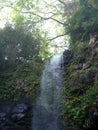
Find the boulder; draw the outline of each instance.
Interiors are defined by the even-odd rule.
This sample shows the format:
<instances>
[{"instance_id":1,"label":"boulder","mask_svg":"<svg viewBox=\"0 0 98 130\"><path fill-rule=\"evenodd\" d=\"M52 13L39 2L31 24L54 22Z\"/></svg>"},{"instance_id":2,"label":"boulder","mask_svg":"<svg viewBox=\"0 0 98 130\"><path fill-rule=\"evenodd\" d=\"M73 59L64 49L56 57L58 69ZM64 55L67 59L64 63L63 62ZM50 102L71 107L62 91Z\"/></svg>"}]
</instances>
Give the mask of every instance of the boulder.
<instances>
[{"instance_id":1,"label":"boulder","mask_svg":"<svg viewBox=\"0 0 98 130\"><path fill-rule=\"evenodd\" d=\"M6 117L6 113L0 112L0 121L1 119Z\"/></svg>"},{"instance_id":2,"label":"boulder","mask_svg":"<svg viewBox=\"0 0 98 130\"><path fill-rule=\"evenodd\" d=\"M0 125L1 127L6 125L8 122L8 120L6 116L7 116L6 113L0 112Z\"/></svg>"},{"instance_id":3,"label":"boulder","mask_svg":"<svg viewBox=\"0 0 98 130\"><path fill-rule=\"evenodd\" d=\"M1 103L0 106L0 130L29 130L30 128L31 123L32 107L31 102L29 103L30 102L23 103L25 102L21 103L16 102L18 103L11 103L13 102L8 103L4 102L6 103Z\"/></svg>"},{"instance_id":4,"label":"boulder","mask_svg":"<svg viewBox=\"0 0 98 130\"><path fill-rule=\"evenodd\" d=\"M23 104L17 104L14 108L12 112L13 113L26 113L28 109L28 106L26 104L22 103Z\"/></svg>"},{"instance_id":5,"label":"boulder","mask_svg":"<svg viewBox=\"0 0 98 130\"><path fill-rule=\"evenodd\" d=\"M89 112L89 118L91 122L91 124L96 125L94 126L98 127L98 103L96 102L90 107Z\"/></svg>"},{"instance_id":6,"label":"boulder","mask_svg":"<svg viewBox=\"0 0 98 130\"><path fill-rule=\"evenodd\" d=\"M23 104L17 104L13 109L11 116L11 120L14 122L18 122L22 120L25 120L25 118L27 115L28 110L28 106L26 104L22 103Z\"/></svg>"},{"instance_id":7,"label":"boulder","mask_svg":"<svg viewBox=\"0 0 98 130\"><path fill-rule=\"evenodd\" d=\"M15 122L16 122L25 118L26 114L22 113L15 113L11 115L11 119Z\"/></svg>"},{"instance_id":8,"label":"boulder","mask_svg":"<svg viewBox=\"0 0 98 130\"><path fill-rule=\"evenodd\" d=\"M97 120L98 122L98 110L96 111L94 111L93 116L93 120L96 121Z\"/></svg>"}]
</instances>

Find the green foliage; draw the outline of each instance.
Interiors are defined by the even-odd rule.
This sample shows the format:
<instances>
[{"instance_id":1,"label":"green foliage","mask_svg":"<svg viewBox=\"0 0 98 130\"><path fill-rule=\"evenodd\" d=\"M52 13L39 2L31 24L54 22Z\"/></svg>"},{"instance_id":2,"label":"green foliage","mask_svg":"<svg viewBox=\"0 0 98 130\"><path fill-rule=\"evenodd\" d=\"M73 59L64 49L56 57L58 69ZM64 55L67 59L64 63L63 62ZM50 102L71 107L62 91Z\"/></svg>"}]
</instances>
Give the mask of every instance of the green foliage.
<instances>
[{"instance_id":1,"label":"green foliage","mask_svg":"<svg viewBox=\"0 0 98 130\"><path fill-rule=\"evenodd\" d=\"M64 119L66 123L66 118L67 116L68 126L67 130L84 130L82 129L86 128L92 124L90 124L89 113L89 107L97 100L98 90L98 82L96 83L93 78L94 84L93 82L91 87L91 83L85 84L80 81L82 80L79 80L79 75L81 75L81 73L84 73L85 76L88 74L92 73L94 71L96 72L98 69L96 68L92 68L88 70L83 71L85 72L79 71L81 72L76 72L76 73L71 71L68 77L68 74L67 77L65 73L66 79L65 77L65 80L64 85L62 89L62 100L60 108L60 115L62 118L64 123ZM79 92L78 94L77 88L78 87ZM72 76L70 77L69 77L70 75ZM87 110L85 109L88 108ZM81 92L83 93L80 93Z\"/></svg>"},{"instance_id":2,"label":"green foliage","mask_svg":"<svg viewBox=\"0 0 98 130\"><path fill-rule=\"evenodd\" d=\"M91 6L85 6L85 3L84 5L80 5L76 11L71 17L68 21L69 23L68 32L70 33L71 39L73 43L77 41L87 41L89 38L89 34L92 33L96 33L94 34L98 33L98 21L97 23L98 15L98 10L94 8Z\"/></svg>"},{"instance_id":3,"label":"green foliage","mask_svg":"<svg viewBox=\"0 0 98 130\"><path fill-rule=\"evenodd\" d=\"M42 64L44 63L40 62L36 62L32 60L31 61L22 63L23 64L18 65L13 69L9 68L11 69L6 69L6 71L2 72L0 76L0 81L1 79L0 86L1 86L0 91L0 99L4 99L17 100L21 98L27 97L32 99L34 101L39 92L39 87L41 74L42 68Z\"/></svg>"},{"instance_id":4,"label":"green foliage","mask_svg":"<svg viewBox=\"0 0 98 130\"><path fill-rule=\"evenodd\" d=\"M61 116L66 117L67 115L67 119L68 123L69 124L67 129L70 130L82 130L85 128L83 127L88 127L90 125L90 121L88 117L86 117L87 110L86 112L85 109L85 108L89 106L89 105L93 105L90 103L92 103L96 100L96 96L98 93L98 91L95 91L98 89L97 85L96 87L94 86L92 86L84 95L79 97L69 96L71 98L66 98L67 101L63 102L62 106L63 106L60 112L61 112Z\"/></svg>"},{"instance_id":5,"label":"green foliage","mask_svg":"<svg viewBox=\"0 0 98 130\"><path fill-rule=\"evenodd\" d=\"M40 50L41 42L39 38L35 37L35 33L34 35L28 30L27 32L27 29L22 27L17 27L17 26L14 28L10 26L6 26L5 28L0 30L0 54L1 52L0 65L2 66L6 65L7 67L7 64L13 66L14 64L14 66L18 64L19 62L23 62L29 60L30 60L35 57L40 57L39 54Z\"/></svg>"},{"instance_id":6,"label":"green foliage","mask_svg":"<svg viewBox=\"0 0 98 130\"><path fill-rule=\"evenodd\" d=\"M42 64L43 66L41 51L42 51L44 51L45 48L42 50L42 47L43 40L39 34L38 31L31 32L29 28L28 30L28 27L17 25L19 26L13 26L7 25L5 28L1 29L0 30L0 99L10 99L14 100L25 97L31 97L34 101L39 91L40 78L42 69ZM45 53L43 52L44 53L45 56Z\"/></svg>"},{"instance_id":7,"label":"green foliage","mask_svg":"<svg viewBox=\"0 0 98 130\"><path fill-rule=\"evenodd\" d=\"M80 2L80 6L91 7L97 9L98 9L98 1L96 0L79 0Z\"/></svg>"},{"instance_id":8,"label":"green foliage","mask_svg":"<svg viewBox=\"0 0 98 130\"><path fill-rule=\"evenodd\" d=\"M98 72L97 62L98 60L98 51L93 50L94 54L92 58L92 50L90 46L88 44L89 38L89 34L98 34L98 21L97 23L98 17L98 9L97 4L98 4L97 0L80 0L80 4L78 8L67 21L69 24L66 28L68 33L69 33L71 41L69 49L73 54L73 56L68 65L65 65L64 72L64 79L62 91L62 100L60 108L60 114L65 125L66 119L65 117L67 117L68 125L68 130L83 130L88 128L92 123L90 119L90 109L92 108L93 104L97 100L98 96L98 79L96 79L96 76ZM81 64L82 68L78 70L73 69L76 66ZM89 68L83 69L83 64L85 64L85 63L89 64ZM66 54L65 56L65 62L66 60Z\"/></svg>"},{"instance_id":9,"label":"green foliage","mask_svg":"<svg viewBox=\"0 0 98 130\"><path fill-rule=\"evenodd\" d=\"M98 79L96 78L98 71L97 63L98 59L98 51L92 50L94 51L94 55L93 58L89 58L91 57L91 49L87 43L85 41L84 43L82 42L77 41L72 45L70 47L70 55L72 52L73 56L71 58L66 52L66 50L63 54L65 59L64 60L66 64L65 65L63 71L63 80L62 95L62 99L60 109L60 114L63 124L66 124L66 119L67 121L68 126L67 130L82 130L86 129L92 125L92 123L90 119L90 111L93 105L97 100L98 96ZM89 66L90 67L83 69L83 63L84 64L88 62ZM76 67L77 65L81 65L82 67L81 69L75 69L75 65ZM66 63L66 61L67 60L70 62ZM67 59L70 58L69 60Z\"/></svg>"}]
</instances>

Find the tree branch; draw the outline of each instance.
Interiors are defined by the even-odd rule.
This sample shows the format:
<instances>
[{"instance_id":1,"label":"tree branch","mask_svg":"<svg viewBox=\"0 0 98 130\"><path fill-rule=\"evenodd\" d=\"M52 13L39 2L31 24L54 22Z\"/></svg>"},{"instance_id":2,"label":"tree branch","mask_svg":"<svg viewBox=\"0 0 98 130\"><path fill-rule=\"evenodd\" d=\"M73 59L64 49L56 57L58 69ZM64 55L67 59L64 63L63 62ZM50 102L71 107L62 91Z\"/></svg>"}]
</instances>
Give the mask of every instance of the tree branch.
<instances>
[{"instance_id":1,"label":"tree branch","mask_svg":"<svg viewBox=\"0 0 98 130\"><path fill-rule=\"evenodd\" d=\"M44 20L52 19L53 20L59 23L60 24L64 25L64 23L63 23L58 20L54 18L51 18L55 15L54 14L49 17L46 18L40 15L33 12L20 12L23 13L29 13L37 16Z\"/></svg>"},{"instance_id":2,"label":"tree branch","mask_svg":"<svg viewBox=\"0 0 98 130\"><path fill-rule=\"evenodd\" d=\"M61 22L54 18L49 18L59 23L60 24L64 25L65 24Z\"/></svg>"},{"instance_id":3,"label":"tree branch","mask_svg":"<svg viewBox=\"0 0 98 130\"><path fill-rule=\"evenodd\" d=\"M57 0L64 5L66 5L64 4L66 3L61 0Z\"/></svg>"},{"instance_id":4,"label":"tree branch","mask_svg":"<svg viewBox=\"0 0 98 130\"><path fill-rule=\"evenodd\" d=\"M62 35L57 35L56 37L49 39L47 39L51 41L63 36L67 35L65 34L60 34Z\"/></svg>"},{"instance_id":5,"label":"tree branch","mask_svg":"<svg viewBox=\"0 0 98 130\"><path fill-rule=\"evenodd\" d=\"M6 7L12 8L16 11L23 14L31 14L36 16L44 20L49 20L50 19L55 21L59 23L60 24L64 25L64 23L63 23L58 20L52 17L57 14L53 14L49 17L44 17L31 11L23 11L15 8L11 5L6 5ZM3 6L4 6L4 5L3 4Z\"/></svg>"}]
</instances>

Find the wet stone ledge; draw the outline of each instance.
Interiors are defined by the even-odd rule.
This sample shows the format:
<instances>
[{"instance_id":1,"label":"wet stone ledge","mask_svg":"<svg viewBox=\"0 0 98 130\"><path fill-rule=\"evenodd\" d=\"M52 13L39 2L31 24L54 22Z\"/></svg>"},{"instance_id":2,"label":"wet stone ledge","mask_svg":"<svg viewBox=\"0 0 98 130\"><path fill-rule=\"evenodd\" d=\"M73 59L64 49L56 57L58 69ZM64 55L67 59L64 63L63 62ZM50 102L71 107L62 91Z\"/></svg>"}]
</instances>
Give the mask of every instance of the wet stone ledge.
<instances>
[{"instance_id":1,"label":"wet stone ledge","mask_svg":"<svg viewBox=\"0 0 98 130\"><path fill-rule=\"evenodd\" d=\"M31 129L32 113L32 104L28 102L29 103L19 102L0 102L0 130L29 130Z\"/></svg>"}]
</instances>

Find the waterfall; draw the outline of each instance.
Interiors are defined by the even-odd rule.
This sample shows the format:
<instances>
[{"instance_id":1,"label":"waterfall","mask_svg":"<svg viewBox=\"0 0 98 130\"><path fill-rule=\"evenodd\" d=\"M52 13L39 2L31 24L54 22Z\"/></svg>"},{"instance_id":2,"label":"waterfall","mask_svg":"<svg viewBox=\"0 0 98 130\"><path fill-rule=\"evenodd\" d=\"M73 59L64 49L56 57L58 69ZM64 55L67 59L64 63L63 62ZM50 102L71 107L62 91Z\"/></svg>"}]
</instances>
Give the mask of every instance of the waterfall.
<instances>
[{"instance_id":1,"label":"waterfall","mask_svg":"<svg viewBox=\"0 0 98 130\"><path fill-rule=\"evenodd\" d=\"M41 83L40 87L41 91L39 96L36 102L36 106L35 106L33 115L32 124L32 130L60 130L60 127L58 121L58 108L60 101L60 90L61 86L60 88L62 82L61 73L61 61L62 57L61 55L57 55L55 56L47 63L46 64L42 74Z\"/></svg>"}]
</instances>

